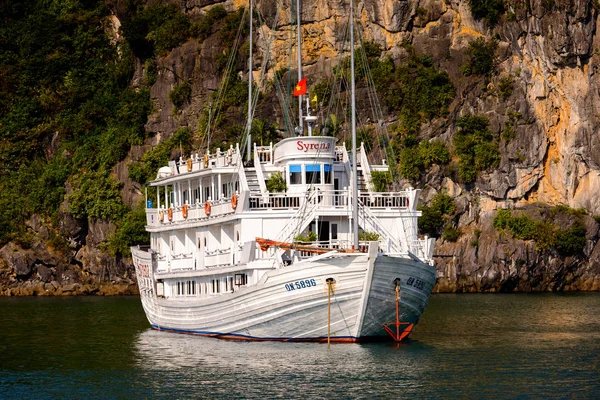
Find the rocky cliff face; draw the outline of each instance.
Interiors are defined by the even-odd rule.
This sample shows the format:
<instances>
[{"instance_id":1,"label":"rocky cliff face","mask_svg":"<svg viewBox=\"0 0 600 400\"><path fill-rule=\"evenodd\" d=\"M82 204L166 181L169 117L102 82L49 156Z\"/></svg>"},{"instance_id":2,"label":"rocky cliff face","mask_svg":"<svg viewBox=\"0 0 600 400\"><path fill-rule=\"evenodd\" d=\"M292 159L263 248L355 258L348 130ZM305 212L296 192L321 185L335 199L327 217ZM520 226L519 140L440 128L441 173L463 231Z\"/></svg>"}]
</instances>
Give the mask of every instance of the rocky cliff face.
<instances>
[{"instance_id":1,"label":"rocky cliff face","mask_svg":"<svg viewBox=\"0 0 600 400\"><path fill-rule=\"evenodd\" d=\"M456 97L450 105L448 115L422 125L419 135L422 139L439 138L451 149L458 117L471 113L484 115L490 120L490 129L499 136L510 124L513 136L500 145L501 159L499 165L480 174L474 183L464 184L446 169L434 167L426 171L418 185L423 189L421 202L426 203L441 191L449 192L457 207L455 219L462 234L455 243L439 239L435 250L439 276L437 291L497 291L600 290L600 267L599 224L592 216L600 214L600 160L598 126L600 115L600 77L597 73L600 64L600 37L596 29L599 13L594 1L507 0L501 19L492 27L487 20L474 18L468 1L432 0L365 0L356 4L364 39L375 43L395 60L403 55L401 43L408 42L421 54L429 56L437 68L448 73L456 89ZM178 127L186 126L196 130L211 93L217 89L220 81L214 59L223 48L216 34L203 41L190 40L157 60L158 77L151 90L156 109L146 127L154 136L146 145L135 149L116 171L125 188L124 197L133 200L142 194L126 177L127 163L140 157L144 150L173 134ZM586 244L582 255L562 256L552 249L542 249L532 240L515 239L511 234L494 228L493 221L498 209L512 209L535 214L558 204L588 212L579 218L585 227ZM348 6L346 1L307 0L302 2L303 57L306 75L325 76L337 63L340 49L345 41ZM289 43L293 28L290 1L262 0L257 6L265 20L255 36L258 47L254 75L258 77L260 60L265 59L267 38L273 38L270 47L274 62L269 77L278 69L286 67L295 54ZM15 276L30 277L34 271L44 281L51 285L52 278L42 278L69 269L32 250L15 258L9 247L3 249L4 268ZM478 38L497 41L495 72L486 78L463 75L460 67L466 62L469 43ZM95 232L86 233L85 245L71 262L96 277L116 262L101 255L96 246ZM178 0L183 11L192 18L198 18L218 3L231 12L246 4L242 1ZM190 80L192 88L191 102L175 113L168 94L181 80ZM281 116L274 102L263 106L262 114ZM573 221L556 217L553 223L567 227ZM499 88L508 80L511 92L499 95ZM143 78L142 63L138 63L137 78ZM387 123L394 123L397 116L389 114ZM236 67L244 77L244 64ZM122 267L117 275L127 276ZM236 110L243 121L243 110Z\"/></svg>"}]
</instances>

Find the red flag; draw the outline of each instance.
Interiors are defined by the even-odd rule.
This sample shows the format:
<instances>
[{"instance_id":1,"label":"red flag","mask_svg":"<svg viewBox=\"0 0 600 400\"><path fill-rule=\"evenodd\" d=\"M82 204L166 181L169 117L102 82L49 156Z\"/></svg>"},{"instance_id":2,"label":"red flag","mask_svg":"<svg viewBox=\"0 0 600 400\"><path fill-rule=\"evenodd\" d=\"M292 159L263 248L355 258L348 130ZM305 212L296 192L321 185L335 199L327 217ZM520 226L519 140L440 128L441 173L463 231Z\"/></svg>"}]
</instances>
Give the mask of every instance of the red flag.
<instances>
[{"instance_id":1,"label":"red flag","mask_svg":"<svg viewBox=\"0 0 600 400\"><path fill-rule=\"evenodd\" d=\"M307 93L306 78L302 78L295 87L293 92L293 96L298 96L303 95Z\"/></svg>"}]
</instances>

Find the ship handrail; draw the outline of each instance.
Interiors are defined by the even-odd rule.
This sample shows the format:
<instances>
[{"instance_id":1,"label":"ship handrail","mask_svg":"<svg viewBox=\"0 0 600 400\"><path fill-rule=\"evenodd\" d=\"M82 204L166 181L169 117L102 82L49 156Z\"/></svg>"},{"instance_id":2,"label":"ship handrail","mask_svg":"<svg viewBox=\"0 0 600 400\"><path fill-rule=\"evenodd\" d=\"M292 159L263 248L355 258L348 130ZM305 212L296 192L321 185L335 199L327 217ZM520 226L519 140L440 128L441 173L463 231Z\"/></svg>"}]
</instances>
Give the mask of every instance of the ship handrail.
<instances>
[{"instance_id":1,"label":"ship handrail","mask_svg":"<svg viewBox=\"0 0 600 400\"><path fill-rule=\"evenodd\" d=\"M307 227L314 218L318 205L319 198L317 189L308 193L302 205L294 215L290 219L286 225L275 237L280 241L285 242L289 241L295 232L300 233Z\"/></svg>"},{"instance_id":2,"label":"ship handrail","mask_svg":"<svg viewBox=\"0 0 600 400\"><path fill-rule=\"evenodd\" d=\"M377 217L373 214L369 208L364 206L360 199L358 201L359 212L362 213L363 218L359 218L359 225L362 221L364 225L370 225L368 226L363 226L363 229L367 230L371 230L380 235L383 236L384 240L390 244L388 247L388 251L406 251L408 248L403 248L402 243L395 240L393 236L381 223Z\"/></svg>"},{"instance_id":3,"label":"ship handrail","mask_svg":"<svg viewBox=\"0 0 600 400\"><path fill-rule=\"evenodd\" d=\"M257 147L254 143L254 156L255 162L254 166L261 195L265 200L269 194L267 190L263 171L262 167L262 163L260 161L260 155Z\"/></svg>"}]
</instances>

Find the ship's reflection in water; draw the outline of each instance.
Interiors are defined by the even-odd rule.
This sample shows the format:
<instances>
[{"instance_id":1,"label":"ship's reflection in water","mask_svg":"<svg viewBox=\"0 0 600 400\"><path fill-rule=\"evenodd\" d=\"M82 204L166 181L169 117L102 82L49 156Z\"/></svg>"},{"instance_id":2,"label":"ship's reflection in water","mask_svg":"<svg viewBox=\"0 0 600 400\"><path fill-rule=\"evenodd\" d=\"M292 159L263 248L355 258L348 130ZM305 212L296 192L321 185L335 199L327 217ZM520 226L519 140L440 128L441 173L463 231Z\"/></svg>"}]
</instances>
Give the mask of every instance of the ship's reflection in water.
<instances>
[{"instance_id":1,"label":"ship's reflection in water","mask_svg":"<svg viewBox=\"0 0 600 400\"><path fill-rule=\"evenodd\" d=\"M326 344L307 343L251 342L226 341L209 338L147 330L138 336L136 346L140 371L144 370L148 376L162 376L169 381L169 393L162 393L160 381L156 383L156 394L172 395L241 396L264 397L342 397L359 394L381 396L387 388L396 393L402 381L409 382L410 386L418 385L421 380L420 373L428 367L426 362L415 363L412 354L416 351L427 352L426 347L414 340L399 347L389 344L335 344L328 350ZM178 381L179 385L173 385L174 381Z\"/></svg>"}]
</instances>

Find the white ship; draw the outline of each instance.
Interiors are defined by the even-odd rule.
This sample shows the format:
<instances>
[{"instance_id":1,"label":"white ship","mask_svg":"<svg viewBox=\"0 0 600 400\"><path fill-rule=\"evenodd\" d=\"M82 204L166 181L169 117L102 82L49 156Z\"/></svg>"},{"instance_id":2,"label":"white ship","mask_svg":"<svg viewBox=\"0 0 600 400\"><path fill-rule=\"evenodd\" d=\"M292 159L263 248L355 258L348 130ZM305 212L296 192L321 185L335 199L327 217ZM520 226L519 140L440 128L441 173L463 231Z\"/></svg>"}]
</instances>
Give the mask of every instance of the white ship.
<instances>
[{"instance_id":1,"label":"white ship","mask_svg":"<svg viewBox=\"0 0 600 400\"><path fill-rule=\"evenodd\" d=\"M331 136L311 136L312 116L299 117L308 123L308 136L287 137L274 145L252 147L253 162L244 162L240 146L204 156L196 154L174 161L159 169L157 179L150 183L151 190L156 190L157 203L146 209L147 229L151 235L151 246L132 248L142 304L152 329L238 340L317 341L352 342L390 337L398 341L407 336L425 308L436 279L432 258L434 239L417 237L418 190L411 188L397 192L376 192L371 177L372 171L389 171L384 159L377 165L370 165L364 146L356 147L355 119L352 123L353 149L351 154ZM286 190L279 193L268 193L265 181L278 173L285 182ZM359 241L360 232L372 241Z\"/></svg>"}]
</instances>

